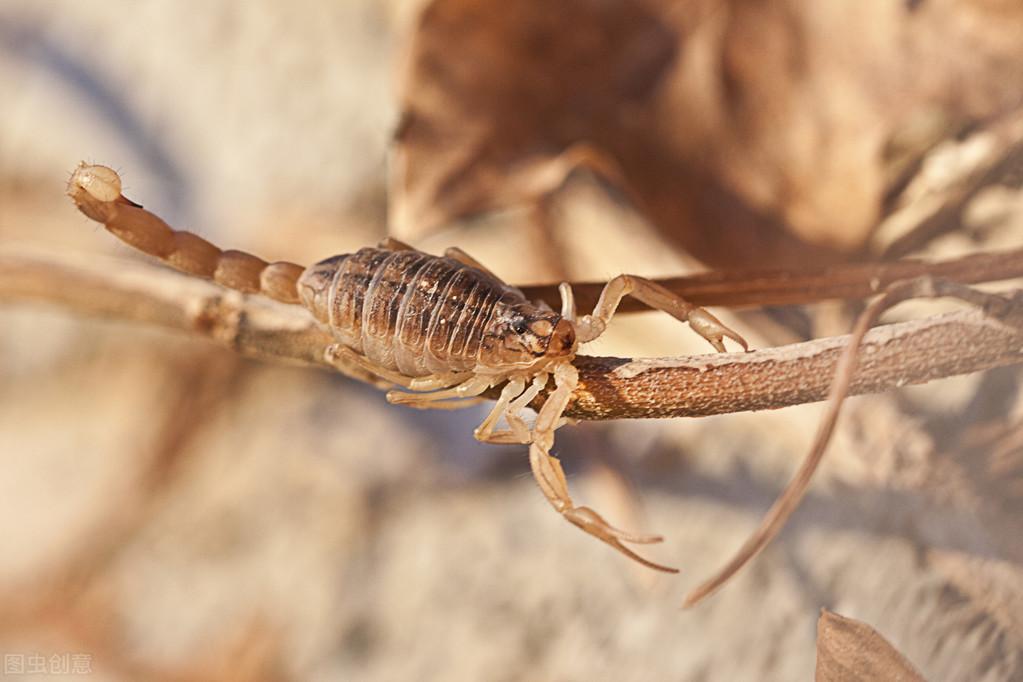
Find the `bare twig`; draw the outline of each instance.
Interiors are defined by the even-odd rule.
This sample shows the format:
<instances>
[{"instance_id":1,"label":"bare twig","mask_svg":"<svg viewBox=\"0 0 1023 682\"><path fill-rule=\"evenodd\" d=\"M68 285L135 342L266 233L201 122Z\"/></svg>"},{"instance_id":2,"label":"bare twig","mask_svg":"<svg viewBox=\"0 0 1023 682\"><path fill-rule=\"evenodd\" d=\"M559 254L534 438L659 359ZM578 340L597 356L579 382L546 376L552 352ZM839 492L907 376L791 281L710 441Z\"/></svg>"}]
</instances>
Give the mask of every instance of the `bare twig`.
<instances>
[{"instance_id":1,"label":"bare twig","mask_svg":"<svg viewBox=\"0 0 1023 682\"><path fill-rule=\"evenodd\" d=\"M715 271L684 277L657 279L658 283L696 305L735 307L804 304L830 299L862 299L879 293L892 283L927 275L944 278L966 284L997 281L1023 276L1023 248L1008 251L981 253L951 260L931 262L909 259L896 262L840 265L800 271L769 270ZM576 301L581 310L592 308L604 286L604 282L572 283ZM553 306L558 303L557 285L537 285L521 287L527 298L545 300ZM635 312L648 309L637 300L627 298L622 301L618 312Z\"/></svg>"},{"instance_id":2,"label":"bare twig","mask_svg":"<svg viewBox=\"0 0 1023 682\"><path fill-rule=\"evenodd\" d=\"M74 312L150 324L202 336L241 353L264 359L327 367L322 350L332 341L305 310L227 291L216 285L146 263L93 256L55 255L8 249L0 251L0 302L36 302L54 305ZM781 407L824 400L847 337L836 337L752 352L657 359L632 359L578 356L581 381L567 415L577 419L656 418L699 416ZM860 369L851 385L850 394L877 392L899 386L1023 362L1023 333L1016 327L993 320L976 311L965 311L872 329L863 339ZM352 367L348 375L379 386L382 382Z\"/></svg>"},{"instance_id":3,"label":"bare twig","mask_svg":"<svg viewBox=\"0 0 1023 682\"><path fill-rule=\"evenodd\" d=\"M98 256L64 256L9 249L0 252L0 301L38 301L52 304L84 314L139 322L200 335L247 356L286 362L325 365L323 350L333 339L319 327L305 310L295 306L279 305L259 297L248 297L199 279L178 274L155 265ZM368 384L383 385L380 380L353 366L347 374Z\"/></svg>"}]
</instances>

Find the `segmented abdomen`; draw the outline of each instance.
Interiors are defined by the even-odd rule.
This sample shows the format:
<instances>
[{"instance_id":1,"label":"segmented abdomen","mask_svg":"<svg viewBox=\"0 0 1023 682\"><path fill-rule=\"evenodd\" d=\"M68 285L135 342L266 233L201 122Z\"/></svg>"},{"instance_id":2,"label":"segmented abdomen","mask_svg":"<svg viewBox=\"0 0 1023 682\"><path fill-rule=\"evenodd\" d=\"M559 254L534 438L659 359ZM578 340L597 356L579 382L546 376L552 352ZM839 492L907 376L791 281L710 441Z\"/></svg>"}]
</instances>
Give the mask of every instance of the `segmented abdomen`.
<instances>
[{"instance_id":1,"label":"segmented abdomen","mask_svg":"<svg viewBox=\"0 0 1023 682\"><path fill-rule=\"evenodd\" d=\"M494 314L505 305L526 301L520 292L491 276L453 260L416 251L399 251L366 248L338 260L327 302L328 324L341 342L381 366L411 377L437 373L471 371L475 365L484 333Z\"/></svg>"}]
</instances>

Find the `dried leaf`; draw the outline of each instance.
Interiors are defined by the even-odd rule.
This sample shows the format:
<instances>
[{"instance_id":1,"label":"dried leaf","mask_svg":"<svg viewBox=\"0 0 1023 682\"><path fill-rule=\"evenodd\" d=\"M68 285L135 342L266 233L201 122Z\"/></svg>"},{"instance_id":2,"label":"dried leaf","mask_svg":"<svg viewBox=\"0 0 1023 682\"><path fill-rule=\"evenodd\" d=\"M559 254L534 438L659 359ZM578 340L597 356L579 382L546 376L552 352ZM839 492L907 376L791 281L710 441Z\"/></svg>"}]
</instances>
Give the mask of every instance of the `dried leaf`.
<instances>
[{"instance_id":1,"label":"dried leaf","mask_svg":"<svg viewBox=\"0 0 1023 682\"><path fill-rule=\"evenodd\" d=\"M878 219L886 189L885 151L902 127L914 125L922 112L936 110L947 119L986 117L1018 105L1023 92L1011 76L1023 66L1023 8L1011 2L952 0L906 3L709 2L566 0L555 5L524 0L435 0L423 11L412 39L401 86L403 121L398 135L392 181L392 227L399 235L416 236L453 220L486 211L542 202L578 170L586 170L620 191L661 230L689 252L711 265L791 267L846 259L860 252Z\"/></svg>"},{"instance_id":2,"label":"dried leaf","mask_svg":"<svg viewBox=\"0 0 1023 682\"><path fill-rule=\"evenodd\" d=\"M818 624L816 682L844 682L860 680L874 682L924 682L923 678L906 658L902 655L874 629L865 623L822 609Z\"/></svg>"},{"instance_id":3,"label":"dried leaf","mask_svg":"<svg viewBox=\"0 0 1023 682\"><path fill-rule=\"evenodd\" d=\"M555 186L574 164L588 166L610 176L617 175L616 164L598 153L579 148L559 163L558 159L575 144L585 140L598 141L600 130L621 128L623 108L645 117L645 103L674 55L676 38L652 13L635 4L568 0L553 7L522 0L504 3L470 0L433 1L422 14L410 48L402 92L403 115L396 138L394 226L406 234L411 230L425 231L456 216L493 208ZM636 119L637 129L647 122Z\"/></svg>"}]
</instances>

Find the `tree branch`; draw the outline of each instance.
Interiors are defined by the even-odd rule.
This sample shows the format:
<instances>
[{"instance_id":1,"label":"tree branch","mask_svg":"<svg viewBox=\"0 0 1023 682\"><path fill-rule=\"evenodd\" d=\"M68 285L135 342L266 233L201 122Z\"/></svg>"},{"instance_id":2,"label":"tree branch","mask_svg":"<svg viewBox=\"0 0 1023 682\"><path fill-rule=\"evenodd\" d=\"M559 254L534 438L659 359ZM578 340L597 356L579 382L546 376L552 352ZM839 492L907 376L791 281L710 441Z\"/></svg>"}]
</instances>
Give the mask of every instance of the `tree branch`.
<instances>
[{"instance_id":1,"label":"tree branch","mask_svg":"<svg viewBox=\"0 0 1023 682\"><path fill-rule=\"evenodd\" d=\"M203 337L243 354L263 359L329 367L321 354L332 338L318 327L306 310L228 291L212 283L180 274L154 264L95 256L56 255L8 248L0 251L0 302L31 302L48 304L77 313L150 324ZM825 399L839 354L848 340L843 336L751 352L658 359L630 359L578 356L581 382L567 415L578 419L661 418L706 415L776 408ZM975 309L872 329L862 343L859 370L852 385L852 394L878 392L898 386L1023 362L1023 332L1014 324L1006 324ZM346 374L375 385L386 385L353 366ZM1005 313L1017 321L1022 313L1017 308ZM991 278L1000 279L1003 271L994 271Z\"/></svg>"}]
</instances>

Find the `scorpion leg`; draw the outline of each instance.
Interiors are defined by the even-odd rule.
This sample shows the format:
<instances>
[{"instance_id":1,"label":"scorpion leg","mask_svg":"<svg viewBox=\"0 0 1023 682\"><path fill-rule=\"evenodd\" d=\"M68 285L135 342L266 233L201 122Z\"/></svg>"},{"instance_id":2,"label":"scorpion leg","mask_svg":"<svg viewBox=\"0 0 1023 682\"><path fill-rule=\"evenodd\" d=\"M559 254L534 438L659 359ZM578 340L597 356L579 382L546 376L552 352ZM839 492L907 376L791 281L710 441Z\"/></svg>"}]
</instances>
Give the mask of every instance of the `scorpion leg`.
<instances>
[{"instance_id":1,"label":"scorpion leg","mask_svg":"<svg viewBox=\"0 0 1023 682\"><path fill-rule=\"evenodd\" d=\"M493 377L482 377L474 375L456 386L443 390L420 394L408 393L400 391L390 391L386 397L391 404L401 404L425 409L432 408L445 408L456 409L480 402L475 398L488 389L493 383ZM453 401L447 404L441 401Z\"/></svg>"},{"instance_id":2,"label":"scorpion leg","mask_svg":"<svg viewBox=\"0 0 1023 682\"><path fill-rule=\"evenodd\" d=\"M484 437L480 436L476 436L478 440L489 444L508 445L517 445L528 444L531 438L528 429L523 421L522 426L525 430L524 434L517 431L509 430L497 430Z\"/></svg>"},{"instance_id":3,"label":"scorpion leg","mask_svg":"<svg viewBox=\"0 0 1023 682\"><path fill-rule=\"evenodd\" d=\"M485 266L464 251L458 247L449 247L444 251L444 256L456 261L462 264L476 269L496 278L496 276Z\"/></svg>"},{"instance_id":4,"label":"scorpion leg","mask_svg":"<svg viewBox=\"0 0 1023 682\"><path fill-rule=\"evenodd\" d=\"M390 382L407 388L411 387L413 379L374 364L370 360L342 344L332 344L325 349L325 358L329 363L343 368L347 365L354 365Z\"/></svg>"},{"instance_id":5,"label":"scorpion leg","mask_svg":"<svg viewBox=\"0 0 1023 682\"><path fill-rule=\"evenodd\" d=\"M386 237L378 243L378 248L393 251L416 251L415 248L408 244L392 237Z\"/></svg>"},{"instance_id":6,"label":"scorpion leg","mask_svg":"<svg viewBox=\"0 0 1023 682\"><path fill-rule=\"evenodd\" d=\"M547 385L549 376L546 372L535 377L531 385L517 398L511 403L505 416L511 431L519 442L525 443L531 441L531 435L525 422L519 414L543 389Z\"/></svg>"},{"instance_id":7,"label":"scorpion leg","mask_svg":"<svg viewBox=\"0 0 1023 682\"><path fill-rule=\"evenodd\" d=\"M450 410L466 408L485 402L485 398L475 397L469 397L457 399L438 399L436 393L427 394L407 393L400 391L390 391L386 396L387 400L393 404L402 404L419 409L431 409ZM440 389L446 389L463 384L473 376L464 372L457 374L443 374L417 378L410 381L407 387L410 391L436 391Z\"/></svg>"},{"instance_id":8,"label":"scorpion leg","mask_svg":"<svg viewBox=\"0 0 1023 682\"><path fill-rule=\"evenodd\" d=\"M622 543L652 544L662 541L661 536L633 534L613 527L601 516L589 507L575 505L568 491L567 481L560 462L548 453L553 444L554 434L578 380L577 370L567 362L556 367L554 372L556 387L540 410L534 430L534 435L529 450L531 468L536 482L553 508L573 524L609 545L630 558L650 568L664 572L677 573L677 569L654 563L638 555Z\"/></svg>"},{"instance_id":9,"label":"scorpion leg","mask_svg":"<svg viewBox=\"0 0 1023 682\"><path fill-rule=\"evenodd\" d=\"M559 291L561 298L561 313L562 317L572 322L576 322L577 312L574 297L574 293L570 285L566 282L562 282L559 286Z\"/></svg>"},{"instance_id":10,"label":"scorpion leg","mask_svg":"<svg viewBox=\"0 0 1023 682\"><path fill-rule=\"evenodd\" d=\"M520 390L519 395L502 409L505 418L510 428L502 430L493 430L493 425L501 416L496 407L474 434L477 439L483 442L498 444L522 444L529 443L532 439L527 424L519 414L540 392L548 382L549 374L542 373L534 378L530 386L523 391ZM488 426L487 421L493 418L493 423Z\"/></svg>"},{"instance_id":11,"label":"scorpion leg","mask_svg":"<svg viewBox=\"0 0 1023 682\"><path fill-rule=\"evenodd\" d=\"M434 391L440 389L446 389L457 385L463 383L473 375L463 372L461 373L455 373L439 374L422 377L418 377L411 380L408 387L412 391Z\"/></svg>"},{"instance_id":12,"label":"scorpion leg","mask_svg":"<svg viewBox=\"0 0 1023 682\"><path fill-rule=\"evenodd\" d=\"M387 400L393 404L404 404L419 409L436 409L449 410L467 408L483 402L486 400L478 397L470 397L459 399L439 399L435 397L437 393L428 394L408 393L401 391L390 391L386 396ZM473 375L464 373L440 374L412 379L405 388L412 392L435 391L442 389L450 389L466 382Z\"/></svg>"},{"instance_id":13,"label":"scorpion leg","mask_svg":"<svg viewBox=\"0 0 1023 682\"><path fill-rule=\"evenodd\" d=\"M630 295L654 309L663 311L683 322L688 322L691 328L708 341L720 352L725 352L723 338L728 337L748 351L748 344L740 335L727 327L709 312L686 301L657 283L635 275L619 275L605 285L592 314L583 316L576 322L577 337L580 343L591 341L602 334L624 296Z\"/></svg>"},{"instance_id":14,"label":"scorpion leg","mask_svg":"<svg viewBox=\"0 0 1023 682\"><path fill-rule=\"evenodd\" d=\"M432 410L454 410L467 408L488 402L487 398L477 397L470 397L470 398L451 400L444 400L429 402L410 402L398 403L415 409Z\"/></svg>"},{"instance_id":15,"label":"scorpion leg","mask_svg":"<svg viewBox=\"0 0 1023 682\"><path fill-rule=\"evenodd\" d=\"M484 420L474 431L474 437L478 440L485 442L492 442L491 437L494 432L494 427L507 410L511 401L522 393L525 387L525 382L521 379L510 379L503 388L498 399L492 409Z\"/></svg>"},{"instance_id":16,"label":"scorpion leg","mask_svg":"<svg viewBox=\"0 0 1023 682\"><path fill-rule=\"evenodd\" d=\"M465 382L467 374L443 374L420 377L408 377L379 366L360 354L342 344L333 344L325 350L325 356L328 362L343 368L347 365L354 365L385 380L413 391L430 391L447 388ZM391 393L402 393L393 391Z\"/></svg>"}]
</instances>

